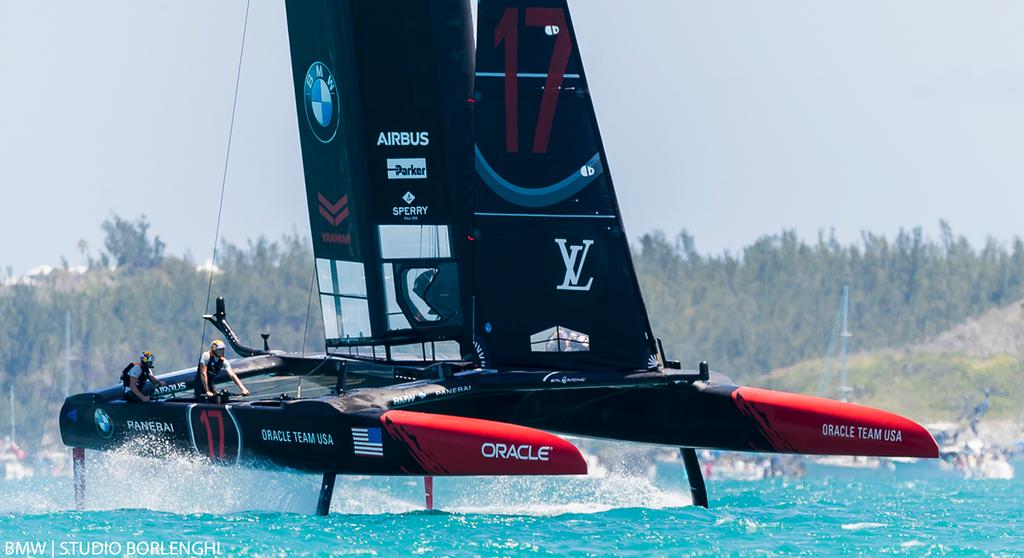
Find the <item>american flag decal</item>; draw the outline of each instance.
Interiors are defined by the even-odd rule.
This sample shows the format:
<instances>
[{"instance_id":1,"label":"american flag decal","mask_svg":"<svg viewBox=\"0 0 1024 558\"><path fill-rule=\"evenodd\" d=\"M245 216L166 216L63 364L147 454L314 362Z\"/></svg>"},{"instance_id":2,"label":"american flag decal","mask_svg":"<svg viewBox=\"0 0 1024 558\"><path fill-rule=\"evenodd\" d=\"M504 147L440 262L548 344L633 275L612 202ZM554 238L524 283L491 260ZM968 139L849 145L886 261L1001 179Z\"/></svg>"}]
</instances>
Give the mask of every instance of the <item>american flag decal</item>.
<instances>
[{"instance_id":1,"label":"american flag decal","mask_svg":"<svg viewBox=\"0 0 1024 558\"><path fill-rule=\"evenodd\" d=\"M355 454L378 457L383 457L382 432L380 428L351 428Z\"/></svg>"}]
</instances>

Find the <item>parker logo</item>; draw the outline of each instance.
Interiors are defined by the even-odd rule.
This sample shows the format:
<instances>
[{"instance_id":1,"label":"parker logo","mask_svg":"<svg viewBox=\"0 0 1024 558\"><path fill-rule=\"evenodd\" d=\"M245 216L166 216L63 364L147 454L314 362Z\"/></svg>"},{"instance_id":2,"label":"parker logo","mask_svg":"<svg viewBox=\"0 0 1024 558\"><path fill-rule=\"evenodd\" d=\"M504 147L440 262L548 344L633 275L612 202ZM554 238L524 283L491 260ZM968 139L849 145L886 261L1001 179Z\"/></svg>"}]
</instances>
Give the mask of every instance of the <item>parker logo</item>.
<instances>
[{"instance_id":1,"label":"parker logo","mask_svg":"<svg viewBox=\"0 0 1024 558\"><path fill-rule=\"evenodd\" d=\"M348 200L348 195L342 196L336 203L332 203L320 193L318 193L319 208L319 212L332 226L336 227L346 220L349 215Z\"/></svg>"},{"instance_id":2,"label":"parker logo","mask_svg":"<svg viewBox=\"0 0 1024 558\"><path fill-rule=\"evenodd\" d=\"M590 277L585 285L580 285L581 277L590 247L594 244L594 240L583 240L581 245L567 245L567 239L554 239L559 247L565 268L565 275L562 283L556 287L557 290L580 291L589 291L593 283L593 277Z\"/></svg>"},{"instance_id":3,"label":"parker logo","mask_svg":"<svg viewBox=\"0 0 1024 558\"><path fill-rule=\"evenodd\" d=\"M389 158L387 161L387 176L389 180L412 179L427 179L427 163L425 158L409 158L393 159Z\"/></svg>"}]
</instances>

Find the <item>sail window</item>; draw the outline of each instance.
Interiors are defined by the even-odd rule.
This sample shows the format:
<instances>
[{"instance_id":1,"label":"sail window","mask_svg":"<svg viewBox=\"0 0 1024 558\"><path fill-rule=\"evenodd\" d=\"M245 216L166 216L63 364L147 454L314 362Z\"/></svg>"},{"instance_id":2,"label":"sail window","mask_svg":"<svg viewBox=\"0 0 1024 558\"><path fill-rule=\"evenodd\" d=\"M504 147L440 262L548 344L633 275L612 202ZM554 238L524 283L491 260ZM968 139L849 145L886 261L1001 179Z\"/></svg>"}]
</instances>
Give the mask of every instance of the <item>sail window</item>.
<instances>
[{"instance_id":1,"label":"sail window","mask_svg":"<svg viewBox=\"0 0 1024 558\"><path fill-rule=\"evenodd\" d=\"M391 346L391 359L398 361L424 361L429 362L434 361L457 360L461 360L461 353L459 344L455 341L436 341L434 342L395 345Z\"/></svg>"},{"instance_id":2,"label":"sail window","mask_svg":"<svg viewBox=\"0 0 1024 558\"><path fill-rule=\"evenodd\" d=\"M403 259L444 259L451 258L451 247L448 227L441 225L380 225L379 230L382 258L386 260Z\"/></svg>"},{"instance_id":3,"label":"sail window","mask_svg":"<svg viewBox=\"0 0 1024 558\"><path fill-rule=\"evenodd\" d=\"M340 309L336 304L336 297L321 295L321 308L326 339L338 339L343 337L339 321Z\"/></svg>"},{"instance_id":4,"label":"sail window","mask_svg":"<svg viewBox=\"0 0 1024 558\"><path fill-rule=\"evenodd\" d=\"M438 361L445 360L457 360L461 359L461 353L459 344L454 341L438 341L433 343L433 359Z\"/></svg>"},{"instance_id":5,"label":"sail window","mask_svg":"<svg viewBox=\"0 0 1024 558\"><path fill-rule=\"evenodd\" d=\"M365 271L363 263L317 258L316 266L326 340L331 340L368 338L372 336L366 285Z\"/></svg>"},{"instance_id":6,"label":"sail window","mask_svg":"<svg viewBox=\"0 0 1024 558\"><path fill-rule=\"evenodd\" d=\"M450 261L452 254L449 227L440 225L380 225L379 232L381 246L383 286L387 307L388 331L412 330L421 327L432 327L442 324L454 323L459 311L459 299L458 264Z\"/></svg>"},{"instance_id":7,"label":"sail window","mask_svg":"<svg viewBox=\"0 0 1024 558\"><path fill-rule=\"evenodd\" d=\"M383 269L383 273L387 306L388 329L392 331L411 329L410 324L399 304L395 286L395 266L392 264L384 264Z\"/></svg>"},{"instance_id":8,"label":"sail window","mask_svg":"<svg viewBox=\"0 0 1024 558\"><path fill-rule=\"evenodd\" d=\"M386 347L378 345L376 346L373 345L358 344L354 345L349 345L345 347L344 352L339 354L356 357L372 358L376 359L381 358L385 358L386 354Z\"/></svg>"},{"instance_id":9,"label":"sail window","mask_svg":"<svg viewBox=\"0 0 1024 558\"><path fill-rule=\"evenodd\" d=\"M364 265L359 262L321 259L317 258L316 263L320 292L331 294L366 298L367 294Z\"/></svg>"},{"instance_id":10,"label":"sail window","mask_svg":"<svg viewBox=\"0 0 1024 558\"><path fill-rule=\"evenodd\" d=\"M372 336L370 326L369 309L367 299L344 297L340 297L342 309L341 317L342 319L342 331L344 337L357 338L367 338Z\"/></svg>"},{"instance_id":11,"label":"sail window","mask_svg":"<svg viewBox=\"0 0 1024 558\"><path fill-rule=\"evenodd\" d=\"M438 268L407 268L402 271L404 288L403 292L407 297L409 305L413 313L413 318L416 322L423 323L435 322L440 320L441 316L425 299L426 293L438 275Z\"/></svg>"},{"instance_id":12,"label":"sail window","mask_svg":"<svg viewBox=\"0 0 1024 558\"><path fill-rule=\"evenodd\" d=\"M530 336L531 352L590 352L590 339L589 335L560 326L554 326Z\"/></svg>"},{"instance_id":13,"label":"sail window","mask_svg":"<svg viewBox=\"0 0 1024 558\"><path fill-rule=\"evenodd\" d=\"M416 344L396 345L391 346L391 359L398 361L423 361L427 360L426 347L424 343L414 343Z\"/></svg>"}]
</instances>

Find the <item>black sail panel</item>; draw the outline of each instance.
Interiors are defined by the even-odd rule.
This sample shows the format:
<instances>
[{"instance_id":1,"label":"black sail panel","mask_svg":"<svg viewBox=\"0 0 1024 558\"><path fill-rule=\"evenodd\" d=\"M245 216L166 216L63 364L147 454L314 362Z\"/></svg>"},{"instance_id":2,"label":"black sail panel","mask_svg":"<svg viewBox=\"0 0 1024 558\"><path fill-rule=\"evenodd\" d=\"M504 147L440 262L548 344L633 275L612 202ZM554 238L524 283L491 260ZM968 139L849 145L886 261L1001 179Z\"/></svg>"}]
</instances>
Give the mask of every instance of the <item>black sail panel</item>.
<instances>
[{"instance_id":1,"label":"black sail panel","mask_svg":"<svg viewBox=\"0 0 1024 558\"><path fill-rule=\"evenodd\" d=\"M468 346L467 297L462 296L464 266L460 262L470 231L469 202L454 185L467 183L472 177L471 125L472 31L467 0L420 1L416 0L287 0L286 7L306 189L321 305L328 345L373 345L389 351L391 345L453 339Z\"/></svg>"},{"instance_id":2,"label":"black sail panel","mask_svg":"<svg viewBox=\"0 0 1024 558\"><path fill-rule=\"evenodd\" d=\"M474 335L487 366L571 369L645 369L659 366L655 344L638 286L594 112L579 49L566 2L554 0L481 0L478 5L478 21L474 116L476 186L474 190Z\"/></svg>"}]
</instances>

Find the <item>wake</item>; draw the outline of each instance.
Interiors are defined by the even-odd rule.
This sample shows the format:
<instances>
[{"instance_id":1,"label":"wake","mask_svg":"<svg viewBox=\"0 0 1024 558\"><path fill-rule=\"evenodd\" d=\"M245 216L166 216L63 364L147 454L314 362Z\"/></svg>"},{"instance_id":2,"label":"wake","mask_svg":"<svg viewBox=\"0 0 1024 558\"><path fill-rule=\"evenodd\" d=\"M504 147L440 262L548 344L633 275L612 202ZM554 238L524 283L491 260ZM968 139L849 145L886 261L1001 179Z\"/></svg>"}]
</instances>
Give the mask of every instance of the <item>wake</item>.
<instances>
[{"instance_id":1,"label":"wake","mask_svg":"<svg viewBox=\"0 0 1024 558\"><path fill-rule=\"evenodd\" d=\"M210 465L204 457L173 453L168 449L149 446L145 449L162 457L139 457L137 448L111 452L87 451L85 511L141 509L178 514L235 514L241 512L272 512L312 514L315 509L320 475ZM660 472L654 450L614 443L574 440L588 461L589 475L577 477L437 477L434 481L434 501L436 511L460 514L551 516L566 514L590 514L625 508L664 509L691 505L689 493L680 483L683 474L680 466ZM362 515L400 514L424 510L422 477L390 477L338 476L331 514ZM0 514L50 513L74 510L72 478L59 477L0 483Z\"/></svg>"}]
</instances>

